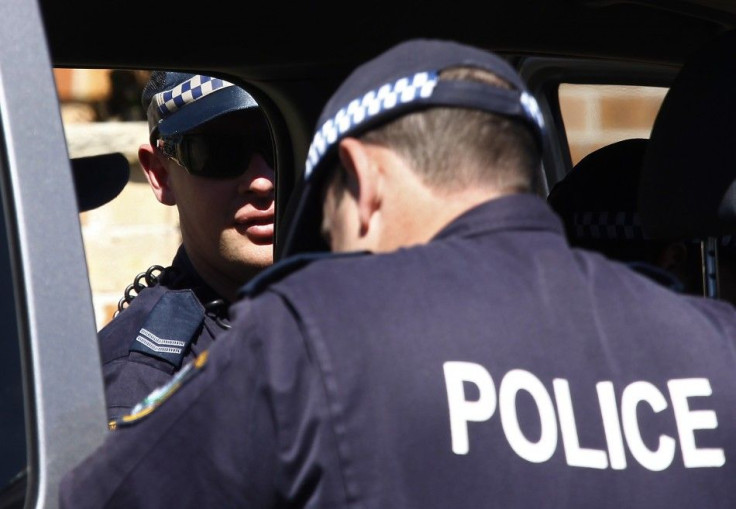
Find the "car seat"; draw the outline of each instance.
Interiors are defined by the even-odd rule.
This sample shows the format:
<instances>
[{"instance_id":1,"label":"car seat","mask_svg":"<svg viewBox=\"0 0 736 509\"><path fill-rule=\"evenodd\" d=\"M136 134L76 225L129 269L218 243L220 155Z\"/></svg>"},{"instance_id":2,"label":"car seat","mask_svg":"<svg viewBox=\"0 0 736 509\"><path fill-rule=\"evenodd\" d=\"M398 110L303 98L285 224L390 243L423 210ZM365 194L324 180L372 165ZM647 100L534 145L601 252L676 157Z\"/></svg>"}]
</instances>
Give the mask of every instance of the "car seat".
<instances>
[{"instance_id":1,"label":"car seat","mask_svg":"<svg viewBox=\"0 0 736 509\"><path fill-rule=\"evenodd\" d=\"M692 293L700 292L699 277L699 254L691 248L692 244L678 239L651 239L644 233L637 207L637 195L642 163L648 140L643 138L633 138L616 142L597 149L580 160L564 178L554 185L548 197L548 202L562 219L567 238L571 246L599 252L612 259L626 263L632 269L676 291Z\"/></svg>"},{"instance_id":2,"label":"car seat","mask_svg":"<svg viewBox=\"0 0 736 509\"><path fill-rule=\"evenodd\" d=\"M648 147L645 151L638 197L638 206L644 231L653 238L690 237L700 239L702 248L703 285L705 296L716 298L721 296L724 284L719 275L719 248L730 253L733 249L726 241L736 230L736 130L732 115L736 113L736 96L734 89L736 78L736 30L723 33L697 50L688 58L673 82L664 99L653 126ZM729 282L726 290L732 294L735 284Z\"/></svg>"}]
</instances>

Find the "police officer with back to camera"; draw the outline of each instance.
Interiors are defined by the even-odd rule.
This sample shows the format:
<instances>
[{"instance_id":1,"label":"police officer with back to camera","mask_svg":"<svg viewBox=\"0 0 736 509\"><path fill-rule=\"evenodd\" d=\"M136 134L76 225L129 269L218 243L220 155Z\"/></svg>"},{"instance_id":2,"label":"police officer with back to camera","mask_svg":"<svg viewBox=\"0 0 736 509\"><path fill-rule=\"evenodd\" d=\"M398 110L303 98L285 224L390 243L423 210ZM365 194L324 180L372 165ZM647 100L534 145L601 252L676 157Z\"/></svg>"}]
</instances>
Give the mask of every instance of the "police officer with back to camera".
<instances>
[{"instance_id":1,"label":"police officer with back to camera","mask_svg":"<svg viewBox=\"0 0 736 509\"><path fill-rule=\"evenodd\" d=\"M401 43L354 70L324 106L310 150L299 203L284 248L287 256L317 248L306 235L322 232L335 255L304 254L285 259L242 288L243 299L233 305L233 328L151 400L131 414L103 446L64 478L61 488L61 507L292 507L311 508L604 507L733 507L736 502L736 431L735 312L725 303L677 294L615 262L568 246L561 222L535 188L545 136L539 109L515 70L495 54L449 41L419 39Z\"/></svg>"},{"instance_id":2,"label":"police officer with back to camera","mask_svg":"<svg viewBox=\"0 0 736 509\"><path fill-rule=\"evenodd\" d=\"M171 265L165 268L156 265L138 276L121 301L116 317L99 332L110 427L155 389L163 384L188 361L211 346L216 335L229 327L227 307L237 296L237 289L273 261L274 215L274 186L273 151L269 128L264 114L252 96L241 88L225 80L201 75L154 71L143 91L142 101L148 117L150 141L139 148L139 160L156 198L160 203L178 208L182 242Z\"/></svg>"}]
</instances>

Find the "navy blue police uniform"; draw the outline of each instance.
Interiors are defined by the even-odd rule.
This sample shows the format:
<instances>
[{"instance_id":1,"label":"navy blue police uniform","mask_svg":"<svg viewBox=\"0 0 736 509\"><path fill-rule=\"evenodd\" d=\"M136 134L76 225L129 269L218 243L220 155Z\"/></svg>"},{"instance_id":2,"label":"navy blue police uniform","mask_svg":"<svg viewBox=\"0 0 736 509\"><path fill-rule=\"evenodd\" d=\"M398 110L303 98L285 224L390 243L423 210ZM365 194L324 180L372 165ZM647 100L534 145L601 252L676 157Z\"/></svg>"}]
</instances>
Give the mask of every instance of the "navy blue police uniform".
<instances>
[{"instance_id":1,"label":"navy blue police uniform","mask_svg":"<svg viewBox=\"0 0 736 509\"><path fill-rule=\"evenodd\" d=\"M301 234L318 230L324 157L342 137L356 135L394 114L431 105L468 107L496 112L541 127L535 104L513 69L493 54L447 41L415 40L400 44L354 71L325 106L309 155L304 186L284 247L284 259L243 288L243 297L231 307L232 329L126 417L102 447L64 477L60 489L61 509L175 507L430 509L466 507L583 508L722 508L734 506L736 439L730 425L736 418L736 314L730 304L675 293L602 254L569 248L561 221L542 197L531 194L511 194L474 206L449 223L430 242L379 254L308 255ZM485 84L435 79L435 72L458 65L487 69L517 87L516 91L489 90Z\"/></svg>"},{"instance_id":2,"label":"navy blue police uniform","mask_svg":"<svg viewBox=\"0 0 736 509\"><path fill-rule=\"evenodd\" d=\"M152 274L152 285L143 287L112 321L102 328L98 334L109 419L113 423L118 418L127 413L146 396L159 386L164 385L181 366L211 346L216 334L229 327L227 313L228 302L223 299L200 278L191 263L183 246L179 247L171 266Z\"/></svg>"},{"instance_id":3,"label":"navy blue police uniform","mask_svg":"<svg viewBox=\"0 0 736 509\"><path fill-rule=\"evenodd\" d=\"M583 507L586 500L596 500L596 507L733 507L733 491L723 478L736 478L736 444L728 426L736 419L734 313L729 304L679 295L600 255L568 249L560 222L540 198L526 195L501 198L478 207L449 225L431 243L390 254L319 258L297 272L267 284L257 297L234 303L232 329L152 403L122 424L111 440L67 479L63 508L158 507L342 507L422 509L456 507ZM160 457L177 456L162 469ZM197 430L193 441L185 430Z\"/></svg>"}]
</instances>

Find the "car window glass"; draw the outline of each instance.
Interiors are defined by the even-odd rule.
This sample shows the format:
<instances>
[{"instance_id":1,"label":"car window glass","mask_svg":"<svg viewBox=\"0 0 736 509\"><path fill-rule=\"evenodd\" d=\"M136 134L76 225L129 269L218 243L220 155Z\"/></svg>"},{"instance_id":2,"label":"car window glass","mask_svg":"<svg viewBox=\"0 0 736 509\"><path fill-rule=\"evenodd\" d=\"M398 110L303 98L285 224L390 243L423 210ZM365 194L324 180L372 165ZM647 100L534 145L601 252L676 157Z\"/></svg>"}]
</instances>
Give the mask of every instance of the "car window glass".
<instances>
[{"instance_id":1,"label":"car window glass","mask_svg":"<svg viewBox=\"0 0 736 509\"><path fill-rule=\"evenodd\" d=\"M603 146L628 138L648 138L657 113L666 93L667 89L662 87L574 84L563 83L559 88L559 101L573 166L589 153Z\"/></svg>"}]
</instances>

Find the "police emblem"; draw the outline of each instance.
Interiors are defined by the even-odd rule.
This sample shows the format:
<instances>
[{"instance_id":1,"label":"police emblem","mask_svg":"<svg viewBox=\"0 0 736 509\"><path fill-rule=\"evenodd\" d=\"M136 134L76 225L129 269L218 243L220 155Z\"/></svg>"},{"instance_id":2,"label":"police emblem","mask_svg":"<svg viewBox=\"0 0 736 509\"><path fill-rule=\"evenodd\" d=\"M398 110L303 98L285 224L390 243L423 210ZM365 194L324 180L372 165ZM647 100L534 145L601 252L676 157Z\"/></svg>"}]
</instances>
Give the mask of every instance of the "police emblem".
<instances>
[{"instance_id":1,"label":"police emblem","mask_svg":"<svg viewBox=\"0 0 736 509\"><path fill-rule=\"evenodd\" d=\"M158 407L184 384L191 379L203 369L207 362L208 356L208 352L204 351L175 374L169 382L154 390L139 403L131 409L130 413L108 423L109 430L114 430L120 427L132 424L153 412Z\"/></svg>"}]
</instances>

